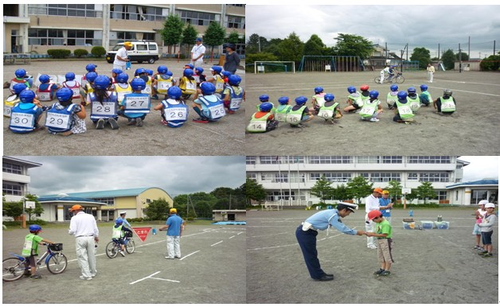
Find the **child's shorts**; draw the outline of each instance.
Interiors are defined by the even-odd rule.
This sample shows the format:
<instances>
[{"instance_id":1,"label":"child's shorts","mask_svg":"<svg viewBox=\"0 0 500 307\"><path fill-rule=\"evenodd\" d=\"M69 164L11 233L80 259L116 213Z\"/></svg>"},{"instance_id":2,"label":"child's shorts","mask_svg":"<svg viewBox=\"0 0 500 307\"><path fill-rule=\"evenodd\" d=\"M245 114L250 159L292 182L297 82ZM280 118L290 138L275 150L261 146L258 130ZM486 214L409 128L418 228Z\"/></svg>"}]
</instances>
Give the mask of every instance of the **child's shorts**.
<instances>
[{"instance_id":1,"label":"child's shorts","mask_svg":"<svg viewBox=\"0 0 500 307\"><path fill-rule=\"evenodd\" d=\"M489 232L482 232L482 241L483 245L491 245L492 243L491 236L492 238L493 231Z\"/></svg>"},{"instance_id":2,"label":"child's shorts","mask_svg":"<svg viewBox=\"0 0 500 307\"><path fill-rule=\"evenodd\" d=\"M392 239L377 239L379 247L377 253L378 251L378 258L380 262L390 263L394 263L394 261L392 255Z\"/></svg>"},{"instance_id":3,"label":"child's shorts","mask_svg":"<svg viewBox=\"0 0 500 307\"><path fill-rule=\"evenodd\" d=\"M474 226L472 234L475 235L480 235L483 233L481 233L479 225L476 223Z\"/></svg>"}]
</instances>

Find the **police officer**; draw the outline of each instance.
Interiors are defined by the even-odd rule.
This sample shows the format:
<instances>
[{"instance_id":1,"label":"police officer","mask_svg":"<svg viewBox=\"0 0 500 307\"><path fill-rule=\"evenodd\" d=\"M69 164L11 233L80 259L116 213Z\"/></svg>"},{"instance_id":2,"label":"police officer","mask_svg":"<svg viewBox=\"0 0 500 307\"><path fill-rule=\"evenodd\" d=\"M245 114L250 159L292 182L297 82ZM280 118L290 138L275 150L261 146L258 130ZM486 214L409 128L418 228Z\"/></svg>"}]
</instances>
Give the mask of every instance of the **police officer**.
<instances>
[{"instance_id":1,"label":"police officer","mask_svg":"<svg viewBox=\"0 0 500 307\"><path fill-rule=\"evenodd\" d=\"M333 274L327 274L322 270L317 256L316 239L319 230L323 230L328 229L333 226L339 231L351 235L364 235L366 231L360 230L355 230L351 229L342 223L340 219L348 216L351 212L355 212L358 206L348 203L340 202L335 210L333 209L321 211L311 216L296 229L296 236L304 257L305 262L310 274L311 278L317 281L329 281L334 279Z\"/></svg>"}]
</instances>

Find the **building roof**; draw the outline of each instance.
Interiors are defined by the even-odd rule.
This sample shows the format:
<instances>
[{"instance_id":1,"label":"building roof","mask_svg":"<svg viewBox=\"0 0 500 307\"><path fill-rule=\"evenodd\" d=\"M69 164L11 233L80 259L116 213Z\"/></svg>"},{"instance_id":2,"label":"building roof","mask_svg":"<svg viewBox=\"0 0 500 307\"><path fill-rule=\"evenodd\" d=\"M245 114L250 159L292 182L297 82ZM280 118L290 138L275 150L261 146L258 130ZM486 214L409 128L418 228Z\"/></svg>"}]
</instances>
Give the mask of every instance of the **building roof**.
<instances>
[{"instance_id":1,"label":"building roof","mask_svg":"<svg viewBox=\"0 0 500 307\"><path fill-rule=\"evenodd\" d=\"M447 189L451 189L460 187L477 186L498 186L498 180L496 179L483 179L481 180L480 180L465 182L455 184L447 186L446 187Z\"/></svg>"},{"instance_id":2,"label":"building roof","mask_svg":"<svg viewBox=\"0 0 500 307\"><path fill-rule=\"evenodd\" d=\"M6 161L12 163L19 164L17 165L22 165L27 168L39 167L43 165L40 163L29 161L13 157L9 156L3 156L3 160L4 162Z\"/></svg>"},{"instance_id":3,"label":"building roof","mask_svg":"<svg viewBox=\"0 0 500 307\"><path fill-rule=\"evenodd\" d=\"M98 202L92 199L83 198L79 197L75 197L63 195L60 195L56 196L43 196L38 198L39 203L52 203L56 202L61 203L67 202L68 203L78 203L83 205L84 204L102 205L106 206L107 204L106 203Z\"/></svg>"},{"instance_id":4,"label":"building roof","mask_svg":"<svg viewBox=\"0 0 500 307\"><path fill-rule=\"evenodd\" d=\"M149 189L159 189L163 191L170 196L167 192L160 188L156 187L145 187L141 188L121 189L99 191L82 192L72 193L65 193L71 197L77 197L94 199L99 198L109 198L124 197L137 196ZM54 197L58 195L52 194L50 195L44 195L40 197Z\"/></svg>"}]
</instances>

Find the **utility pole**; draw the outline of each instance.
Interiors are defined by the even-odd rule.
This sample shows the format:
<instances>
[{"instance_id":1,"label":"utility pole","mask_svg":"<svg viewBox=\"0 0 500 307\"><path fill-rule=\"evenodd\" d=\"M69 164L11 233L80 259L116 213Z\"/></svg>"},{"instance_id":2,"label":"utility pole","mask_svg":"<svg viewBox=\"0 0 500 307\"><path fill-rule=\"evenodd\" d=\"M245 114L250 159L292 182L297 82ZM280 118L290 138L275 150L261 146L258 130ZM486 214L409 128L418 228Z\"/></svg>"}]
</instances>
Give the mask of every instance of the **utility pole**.
<instances>
[{"instance_id":1,"label":"utility pole","mask_svg":"<svg viewBox=\"0 0 500 307\"><path fill-rule=\"evenodd\" d=\"M459 73L463 72L462 71L462 66L461 55L461 51L460 42L458 47L459 55Z\"/></svg>"}]
</instances>

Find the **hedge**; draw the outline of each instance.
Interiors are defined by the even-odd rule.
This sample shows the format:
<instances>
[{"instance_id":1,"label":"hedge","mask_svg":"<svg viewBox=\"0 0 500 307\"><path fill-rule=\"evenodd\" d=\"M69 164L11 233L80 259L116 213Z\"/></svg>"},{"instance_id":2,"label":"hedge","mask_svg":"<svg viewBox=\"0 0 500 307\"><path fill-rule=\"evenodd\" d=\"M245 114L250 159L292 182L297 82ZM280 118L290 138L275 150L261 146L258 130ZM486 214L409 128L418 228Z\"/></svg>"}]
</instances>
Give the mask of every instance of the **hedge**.
<instances>
[{"instance_id":1,"label":"hedge","mask_svg":"<svg viewBox=\"0 0 500 307\"><path fill-rule=\"evenodd\" d=\"M70 56L71 52L70 50L64 49L50 49L46 52L53 58L66 58Z\"/></svg>"}]
</instances>

